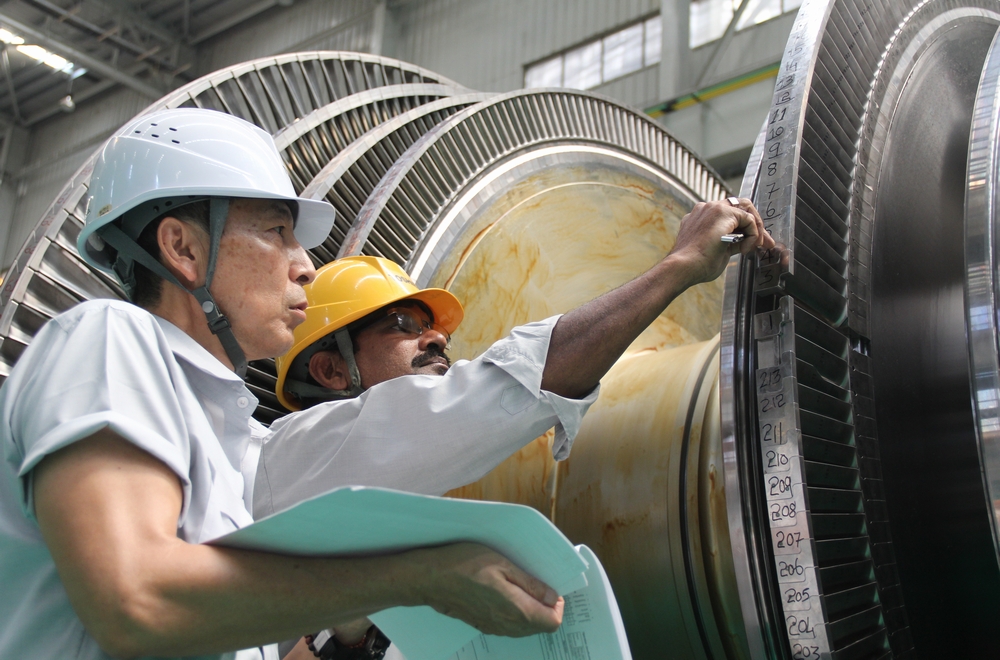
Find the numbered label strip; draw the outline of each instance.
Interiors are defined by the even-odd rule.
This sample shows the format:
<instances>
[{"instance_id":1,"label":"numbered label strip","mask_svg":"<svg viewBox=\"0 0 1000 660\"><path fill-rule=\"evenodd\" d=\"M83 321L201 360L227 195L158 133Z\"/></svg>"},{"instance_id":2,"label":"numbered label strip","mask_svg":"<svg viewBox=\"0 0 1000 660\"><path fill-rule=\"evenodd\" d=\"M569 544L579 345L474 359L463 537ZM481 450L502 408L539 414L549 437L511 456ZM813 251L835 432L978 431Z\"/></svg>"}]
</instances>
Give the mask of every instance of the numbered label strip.
<instances>
[{"instance_id":1,"label":"numbered label strip","mask_svg":"<svg viewBox=\"0 0 1000 660\"><path fill-rule=\"evenodd\" d=\"M762 471L767 502L769 530L786 629L794 658L815 658L832 657L820 595L816 549L810 527L801 436L799 426L795 369L793 321L779 310L756 315L755 319L758 365L755 375L755 389Z\"/></svg>"}]
</instances>

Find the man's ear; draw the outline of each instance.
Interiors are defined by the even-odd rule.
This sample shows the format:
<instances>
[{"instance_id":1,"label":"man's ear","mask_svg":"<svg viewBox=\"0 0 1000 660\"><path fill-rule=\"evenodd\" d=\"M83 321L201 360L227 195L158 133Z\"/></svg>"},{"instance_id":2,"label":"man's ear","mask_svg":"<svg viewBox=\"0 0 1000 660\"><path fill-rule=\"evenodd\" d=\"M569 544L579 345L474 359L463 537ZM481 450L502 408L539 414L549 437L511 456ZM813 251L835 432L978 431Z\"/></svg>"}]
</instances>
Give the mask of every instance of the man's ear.
<instances>
[{"instance_id":1,"label":"man's ear","mask_svg":"<svg viewBox=\"0 0 1000 660\"><path fill-rule=\"evenodd\" d=\"M168 215L162 219L157 229L157 241L160 249L161 259L165 266L183 284L189 288L194 288L203 283L208 261L208 234L201 228Z\"/></svg>"},{"instance_id":2,"label":"man's ear","mask_svg":"<svg viewBox=\"0 0 1000 660\"><path fill-rule=\"evenodd\" d=\"M329 389L340 391L350 389L351 379L347 363L338 351L318 351L309 359L309 373L320 385Z\"/></svg>"}]
</instances>

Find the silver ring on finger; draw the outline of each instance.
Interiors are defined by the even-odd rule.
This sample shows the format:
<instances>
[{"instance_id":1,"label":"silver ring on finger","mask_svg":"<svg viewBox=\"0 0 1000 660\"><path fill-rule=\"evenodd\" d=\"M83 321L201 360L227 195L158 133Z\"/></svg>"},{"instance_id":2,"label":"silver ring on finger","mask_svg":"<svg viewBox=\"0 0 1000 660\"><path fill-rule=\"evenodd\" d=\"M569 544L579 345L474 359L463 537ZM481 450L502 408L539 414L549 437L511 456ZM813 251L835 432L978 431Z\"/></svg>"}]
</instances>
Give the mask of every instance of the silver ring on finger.
<instances>
[{"instance_id":1,"label":"silver ring on finger","mask_svg":"<svg viewBox=\"0 0 1000 660\"><path fill-rule=\"evenodd\" d=\"M741 203L740 199L734 196L729 197L725 199L731 206L736 207L740 207Z\"/></svg>"}]
</instances>

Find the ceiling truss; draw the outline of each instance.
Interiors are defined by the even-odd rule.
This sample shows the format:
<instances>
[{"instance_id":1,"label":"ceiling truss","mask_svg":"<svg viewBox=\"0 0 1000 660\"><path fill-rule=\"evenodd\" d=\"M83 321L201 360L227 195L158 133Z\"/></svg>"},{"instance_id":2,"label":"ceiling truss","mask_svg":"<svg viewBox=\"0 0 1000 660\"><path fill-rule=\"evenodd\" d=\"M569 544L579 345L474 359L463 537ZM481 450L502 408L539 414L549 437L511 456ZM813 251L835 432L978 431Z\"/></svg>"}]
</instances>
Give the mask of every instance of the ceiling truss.
<instances>
[{"instance_id":1,"label":"ceiling truss","mask_svg":"<svg viewBox=\"0 0 1000 660\"><path fill-rule=\"evenodd\" d=\"M0 128L7 124L29 127L60 112L72 111L76 105L120 85L153 100L193 79L197 46L221 33L274 8L291 6L292 0L126 0L0 0L0 26L13 40L8 43L0 42ZM49 54L59 57L46 60Z\"/></svg>"}]
</instances>

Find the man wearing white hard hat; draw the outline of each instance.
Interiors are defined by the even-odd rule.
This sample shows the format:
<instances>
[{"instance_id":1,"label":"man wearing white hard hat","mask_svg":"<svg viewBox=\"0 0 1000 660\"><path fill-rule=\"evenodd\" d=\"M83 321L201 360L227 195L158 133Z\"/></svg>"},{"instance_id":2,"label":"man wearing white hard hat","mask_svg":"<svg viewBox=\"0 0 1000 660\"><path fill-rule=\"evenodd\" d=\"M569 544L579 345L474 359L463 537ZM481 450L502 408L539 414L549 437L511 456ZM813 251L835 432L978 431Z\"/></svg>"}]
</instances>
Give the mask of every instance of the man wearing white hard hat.
<instances>
[{"instance_id":1,"label":"man wearing white hard hat","mask_svg":"<svg viewBox=\"0 0 1000 660\"><path fill-rule=\"evenodd\" d=\"M52 320L40 330L0 390L0 435L5 459L0 472L0 658L83 659L195 655L210 658L252 658L277 658L274 643L399 605L431 605L492 634L525 635L558 627L562 604L553 591L490 550L471 543L366 559L306 559L213 547L199 543L249 524L255 451L265 430L250 417L257 402L240 377L250 360L280 355L293 344L293 329L305 319L305 286L316 274L305 250L326 238L334 218L330 204L296 197L270 135L245 121L213 111L182 109L156 112L129 123L108 142L95 165L86 223L77 246L88 262L115 274L134 304L110 300L87 301Z\"/></svg>"}]
</instances>

